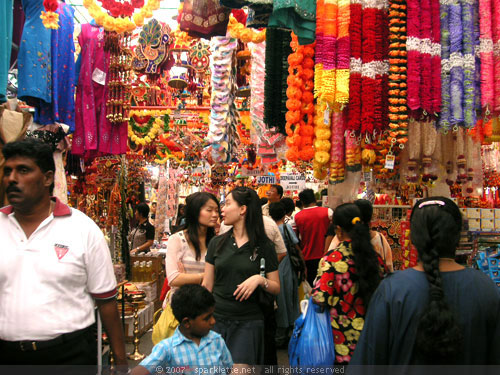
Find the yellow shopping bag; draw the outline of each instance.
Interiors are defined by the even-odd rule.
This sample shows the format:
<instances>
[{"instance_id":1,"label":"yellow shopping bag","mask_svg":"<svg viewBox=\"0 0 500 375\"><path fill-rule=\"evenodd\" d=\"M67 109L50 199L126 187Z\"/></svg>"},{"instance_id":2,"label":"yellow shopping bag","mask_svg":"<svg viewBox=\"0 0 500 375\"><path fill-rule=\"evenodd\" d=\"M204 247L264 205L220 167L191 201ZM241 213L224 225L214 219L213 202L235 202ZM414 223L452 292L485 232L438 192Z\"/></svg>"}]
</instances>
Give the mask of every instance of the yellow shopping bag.
<instances>
[{"instance_id":1,"label":"yellow shopping bag","mask_svg":"<svg viewBox=\"0 0 500 375\"><path fill-rule=\"evenodd\" d=\"M157 322L153 325L152 340L154 345L167 338L173 335L176 329L179 324L174 315L170 303L167 303L165 307L161 313L161 315ZM169 295L166 296L167 300L169 300Z\"/></svg>"}]
</instances>

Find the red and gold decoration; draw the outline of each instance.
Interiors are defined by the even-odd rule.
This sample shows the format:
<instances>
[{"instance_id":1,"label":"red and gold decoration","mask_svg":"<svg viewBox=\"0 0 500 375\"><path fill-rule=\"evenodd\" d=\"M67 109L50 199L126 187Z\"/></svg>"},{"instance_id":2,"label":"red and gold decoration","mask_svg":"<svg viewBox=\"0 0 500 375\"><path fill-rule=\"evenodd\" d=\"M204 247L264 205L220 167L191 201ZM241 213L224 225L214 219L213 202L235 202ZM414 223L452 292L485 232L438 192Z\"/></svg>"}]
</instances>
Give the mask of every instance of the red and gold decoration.
<instances>
[{"instance_id":1,"label":"red and gold decoration","mask_svg":"<svg viewBox=\"0 0 500 375\"><path fill-rule=\"evenodd\" d=\"M155 19L152 19L145 25L139 35L137 45L134 50L134 56L132 60L132 66L135 71L149 75L158 75L160 72L160 67L168 59L169 53L169 48L173 41L170 28L167 24L159 22Z\"/></svg>"},{"instance_id":2,"label":"red and gold decoration","mask_svg":"<svg viewBox=\"0 0 500 375\"><path fill-rule=\"evenodd\" d=\"M60 14L56 13L58 6L58 0L44 0L43 4L46 11L42 11L40 17L45 28L50 29L59 29L59 15Z\"/></svg>"}]
</instances>

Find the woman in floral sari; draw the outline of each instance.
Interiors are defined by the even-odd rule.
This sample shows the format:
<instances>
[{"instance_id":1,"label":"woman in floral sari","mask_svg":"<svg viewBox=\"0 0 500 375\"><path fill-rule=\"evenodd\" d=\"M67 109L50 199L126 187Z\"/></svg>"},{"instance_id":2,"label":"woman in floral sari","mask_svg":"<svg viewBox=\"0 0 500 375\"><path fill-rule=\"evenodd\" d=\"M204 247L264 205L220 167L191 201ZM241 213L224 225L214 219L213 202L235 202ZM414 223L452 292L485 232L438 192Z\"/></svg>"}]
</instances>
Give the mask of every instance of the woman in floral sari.
<instances>
[{"instance_id":1,"label":"woman in floral sari","mask_svg":"<svg viewBox=\"0 0 500 375\"><path fill-rule=\"evenodd\" d=\"M333 332L336 356L335 363L340 364L348 364L352 356L363 327L365 313L371 296L381 281L384 271L383 262L374 250L372 245L368 226L361 221L361 212L355 204L347 203L337 207L334 213L333 220L336 234L341 242L335 249L329 250L322 259L319 265L317 278L313 292L313 299L315 303L326 306L330 308L331 324Z\"/></svg>"}]
</instances>

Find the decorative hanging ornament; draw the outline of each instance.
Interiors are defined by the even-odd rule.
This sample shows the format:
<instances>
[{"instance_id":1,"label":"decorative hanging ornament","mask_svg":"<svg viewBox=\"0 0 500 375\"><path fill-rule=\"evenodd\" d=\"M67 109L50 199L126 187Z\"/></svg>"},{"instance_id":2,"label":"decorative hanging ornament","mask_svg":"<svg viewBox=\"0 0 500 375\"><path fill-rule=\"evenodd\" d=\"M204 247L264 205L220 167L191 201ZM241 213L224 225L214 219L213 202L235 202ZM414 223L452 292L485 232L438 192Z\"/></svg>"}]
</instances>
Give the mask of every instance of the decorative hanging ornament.
<instances>
[{"instance_id":1,"label":"decorative hanging ornament","mask_svg":"<svg viewBox=\"0 0 500 375\"><path fill-rule=\"evenodd\" d=\"M210 62L209 58L210 56L210 50L208 44L204 43L202 39L197 40L193 40L190 46L189 55L191 65L197 72L201 72L205 71L208 67Z\"/></svg>"},{"instance_id":2,"label":"decorative hanging ornament","mask_svg":"<svg viewBox=\"0 0 500 375\"><path fill-rule=\"evenodd\" d=\"M151 18L155 10L159 9L160 5L160 0L148 0L146 4L137 12L132 15L124 17L115 17L102 11L102 8L97 4L95 0L83 0L83 4L97 24L103 27L107 31L113 31L118 33L131 32L137 27L143 27L145 18ZM139 0L130 0L137 5L140 4ZM130 13L127 5L124 9L128 13ZM112 8L114 13L118 12L118 7L116 10ZM129 18L132 16L133 21ZM119 11L122 11L121 6Z\"/></svg>"},{"instance_id":3,"label":"decorative hanging ornament","mask_svg":"<svg viewBox=\"0 0 500 375\"><path fill-rule=\"evenodd\" d=\"M50 29L59 29L59 15L60 14L56 13L58 6L58 0L44 0L43 4L46 12L42 11L40 17L45 28Z\"/></svg>"},{"instance_id":4,"label":"decorative hanging ornament","mask_svg":"<svg viewBox=\"0 0 500 375\"><path fill-rule=\"evenodd\" d=\"M136 71L152 75L160 73L160 66L167 60L169 53L169 47L172 42L171 32L170 28L167 24L161 23L155 19L152 19L145 25L139 35L138 43L134 51L134 56L132 62L132 68Z\"/></svg>"}]
</instances>

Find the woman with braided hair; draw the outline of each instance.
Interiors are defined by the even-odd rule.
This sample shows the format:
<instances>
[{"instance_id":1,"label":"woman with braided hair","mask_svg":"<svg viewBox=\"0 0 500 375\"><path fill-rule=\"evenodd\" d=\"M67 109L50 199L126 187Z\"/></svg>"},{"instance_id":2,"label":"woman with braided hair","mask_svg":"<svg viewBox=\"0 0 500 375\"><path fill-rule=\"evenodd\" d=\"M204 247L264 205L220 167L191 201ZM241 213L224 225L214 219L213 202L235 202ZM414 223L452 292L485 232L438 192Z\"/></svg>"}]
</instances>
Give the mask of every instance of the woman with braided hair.
<instances>
[{"instance_id":1,"label":"woman with braided hair","mask_svg":"<svg viewBox=\"0 0 500 375\"><path fill-rule=\"evenodd\" d=\"M500 293L492 280L478 270L463 267L455 262L455 252L459 241L462 224L462 219L459 209L450 199L442 197L433 197L419 200L413 208L411 218L411 239L418 251L419 261L416 267L389 275L379 286L373 295L363 331L350 364L362 365L456 364L500 364Z\"/></svg>"},{"instance_id":2,"label":"woman with braided hair","mask_svg":"<svg viewBox=\"0 0 500 375\"><path fill-rule=\"evenodd\" d=\"M375 251L370 241L370 232L368 227L361 219L361 211L354 203L347 203L339 206L334 210L333 223L339 242L337 247L328 251L320 261L318 269L318 274L312 294L315 303L329 308L336 354L335 363L345 365L349 363L363 328L365 312L371 297L380 282L385 271L382 260Z\"/></svg>"}]
</instances>

